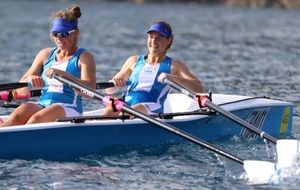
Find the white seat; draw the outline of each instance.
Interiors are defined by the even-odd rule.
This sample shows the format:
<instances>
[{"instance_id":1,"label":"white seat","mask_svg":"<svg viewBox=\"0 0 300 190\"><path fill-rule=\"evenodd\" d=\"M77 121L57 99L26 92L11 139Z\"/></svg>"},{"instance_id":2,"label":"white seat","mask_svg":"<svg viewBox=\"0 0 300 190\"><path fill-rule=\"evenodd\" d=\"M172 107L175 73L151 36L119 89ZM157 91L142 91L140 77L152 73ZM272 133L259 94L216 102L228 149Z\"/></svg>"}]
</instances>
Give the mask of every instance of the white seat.
<instances>
[{"instance_id":1,"label":"white seat","mask_svg":"<svg viewBox=\"0 0 300 190\"><path fill-rule=\"evenodd\" d=\"M195 101L191 98L183 94L179 93L172 93L168 95L167 99L164 104L164 113L181 112L189 111L193 111L199 109L199 107Z\"/></svg>"},{"instance_id":2,"label":"white seat","mask_svg":"<svg viewBox=\"0 0 300 190\"><path fill-rule=\"evenodd\" d=\"M189 111L193 111L199 109L199 107L195 101L191 98L183 94L179 93L170 93L167 98L167 99L164 104L164 113L182 112ZM89 111L84 113L84 116L87 116L100 115L103 110L104 109L98 109L100 110Z\"/></svg>"}]
</instances>

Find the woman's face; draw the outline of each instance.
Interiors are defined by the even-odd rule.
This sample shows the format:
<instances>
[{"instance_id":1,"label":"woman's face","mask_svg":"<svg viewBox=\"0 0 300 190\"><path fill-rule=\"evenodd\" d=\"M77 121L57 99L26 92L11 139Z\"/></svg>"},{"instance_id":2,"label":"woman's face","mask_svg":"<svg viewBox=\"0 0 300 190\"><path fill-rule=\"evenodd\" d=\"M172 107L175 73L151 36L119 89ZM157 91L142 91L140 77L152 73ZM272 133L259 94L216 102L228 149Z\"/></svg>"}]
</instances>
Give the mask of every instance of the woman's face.
<instances>
[{"instance_id":1,"label":"woman's face","mask_svg":"<svg viewBox=\"0 0 300 190\"><path fill-rule=\"evenodd\" d=\"M74 45L75 44L76 36L76 30L70 30L72 31L62 33L60 32L52 32L52 38L55 43L58 47L60 49L65 49Z\"/></svg>"},{"instance_id":2,"label":"woman's face","mask_svg":"<svg viewBox=\"0 0 300 190\"><path fill-rule=\"evenodd\" d=\"M168 38L164 36L163 36L157 32L153 31L148 33L148 48L150 53L156 54L165 53L168 46L171 42L171 38L172 37Z\"/></svg>"}]
</instances>

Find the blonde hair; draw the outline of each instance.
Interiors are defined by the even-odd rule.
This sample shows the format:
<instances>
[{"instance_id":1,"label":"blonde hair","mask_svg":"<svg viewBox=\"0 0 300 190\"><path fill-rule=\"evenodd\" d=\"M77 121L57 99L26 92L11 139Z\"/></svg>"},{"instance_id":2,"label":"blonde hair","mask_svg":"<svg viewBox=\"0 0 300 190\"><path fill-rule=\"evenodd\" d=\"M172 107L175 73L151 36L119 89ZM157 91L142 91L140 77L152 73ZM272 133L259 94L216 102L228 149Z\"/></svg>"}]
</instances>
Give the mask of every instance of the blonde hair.
<instances>
[{"instance_id":1,"label":"blonde hair","mask_svg":"<svg viewBox=\"0 0 300 190\"><path fill-rule=\"evenodd\" d=\"M52 13L52 21L50 26L50 30L52 28L53 22L55 19L60 18L68 20L74 22L78 21L78 20L81 16L82 15L80 7L76 5L71 6L73 7L67 7L66 10L61 10L55 13ZM78 37L76 34L75 39L75 44L78 45ZM53 42L53 37L51 33L50 34L50 38ZM73 28L78 31L78 35L80 31L79 32L78 26L77 28Z\"/></svg>"},{"instance_id":2,"label":"blonde hair","mask_svg":"<svg viewBox=\"0 0 300 190\"><path fill-rule=\"evenodd\" d=\"M73 7L66 8L66 10L61 10L56 13L55 14L54 12L52 16L53 20L57 18L61 18L71 21L78 21L78 20L81 16L82 15L81 12L80 7L76 5L71 6Z\"/></svg>"}]
</instances>

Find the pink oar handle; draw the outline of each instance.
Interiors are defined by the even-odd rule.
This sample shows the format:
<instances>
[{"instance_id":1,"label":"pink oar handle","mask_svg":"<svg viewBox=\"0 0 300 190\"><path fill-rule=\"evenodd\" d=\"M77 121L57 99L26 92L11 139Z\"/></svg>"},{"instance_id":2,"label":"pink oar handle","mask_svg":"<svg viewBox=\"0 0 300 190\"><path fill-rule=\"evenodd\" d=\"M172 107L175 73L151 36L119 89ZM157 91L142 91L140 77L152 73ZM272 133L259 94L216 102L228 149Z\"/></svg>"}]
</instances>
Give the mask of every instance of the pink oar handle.
<instances>
[{"instance_id":1,"label":"pink oar handle","mask_svg":"<svg viewBox=\"0 0 300 190\"><path fill-rule=\"evenodd\" d=\"M203 107L207 107L206 104L207 101L211 102L211 99L205 95L197 95L197 93L194 97L194 101L196 101L197 102L201 104L198 106ZM200 98L200 102L199 102L199 98Z\"/></svg>"},{"instance_id":2,"label":"pink oar handle","mask_svg":"<svg viewBox=\"0 0 300 190\"><path fill-rule=\"evenodd\" d=\"M102 98L102 102L106 105L111 105L113 103L115 108L116 108L117 111L121 111L122 107L122 106L126 103L118 99L116 99L110 96L105 96Z\"/></svg>"},{"instance_id":3,"label":"pink oar handle","mask_svg":"<svg viewBox=\"0 0 300 190\"><path fill-rule=\"evenodd\" d=\"M24 95L19 95L16 90L12 90L14 91L5 91L0 93L0 100L8 101L6 100L13 101L19 99L27 99L31 97L30 91L28 94ZM10 92L11 94L11 99L10 96Z\"/></svg>"}]
</instances>

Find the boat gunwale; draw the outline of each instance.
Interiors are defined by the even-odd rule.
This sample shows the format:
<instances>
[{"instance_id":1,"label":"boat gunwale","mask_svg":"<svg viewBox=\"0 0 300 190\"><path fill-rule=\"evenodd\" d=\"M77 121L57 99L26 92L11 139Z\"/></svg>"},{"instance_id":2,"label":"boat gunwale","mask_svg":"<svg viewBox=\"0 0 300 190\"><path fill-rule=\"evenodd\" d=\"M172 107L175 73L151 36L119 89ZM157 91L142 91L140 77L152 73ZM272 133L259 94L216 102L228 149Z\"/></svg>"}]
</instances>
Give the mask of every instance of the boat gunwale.
<instances>
[{"instance_id":1,"label":"boat gunwale","mask_svg":"<svg viewBox=\"0 0 300 190\"><path fill-rule=\"evenodd\" d=\"M0 133L9 132L23 131L36 130L40 130L56 128L75 127L81 127L94 126L99 125L99 127L108 126L119 124L124 124L128 125L133 124L142 124L149 123L141 119L137 118L133 120L92 120L80 123L75 123L70 121L62 122L53 122L41 123L26 125L20 125L0 128ZM231 97L237 99L236 101L227 102L219 103L220 107L230 112L245 109L259 108L279 106L280 107L284 106L289 107L293 107L293 103L261 97L256 98L247 96L238 95L218 94L214 94L219 98L225 96L225 98ZM191 122L195 120L199 120L207 117L211 117L211 115L204 115L198 114L200 115L191 115L175 116L171 119L164 119L156 118L164 122L167 122L171 124L175 122ZM100 113L104 108L100 109L89 111L84 112L83 116L94 116ZM1 117L8 117L8 115L0 116ZM179 95L184 95L179 93L175 93ZM240 103L242 105L235 106ZM214 102L214 97L212 101Z\"/></svg>"}]
</instances>

